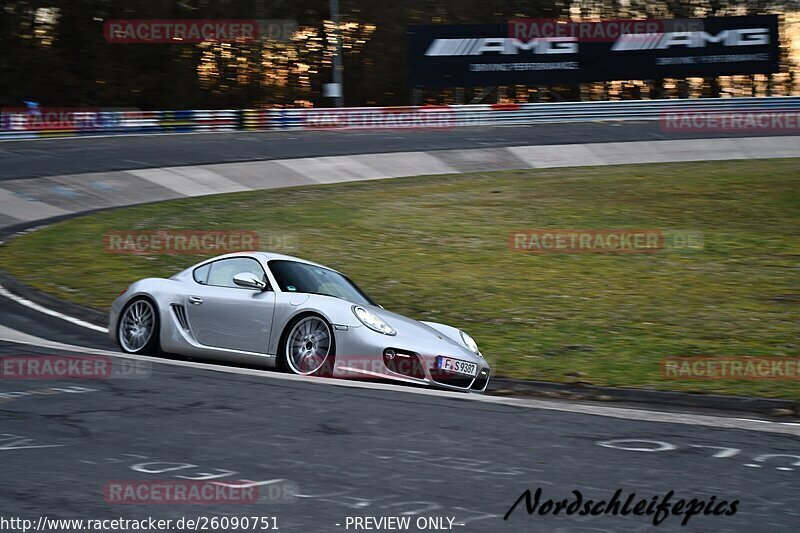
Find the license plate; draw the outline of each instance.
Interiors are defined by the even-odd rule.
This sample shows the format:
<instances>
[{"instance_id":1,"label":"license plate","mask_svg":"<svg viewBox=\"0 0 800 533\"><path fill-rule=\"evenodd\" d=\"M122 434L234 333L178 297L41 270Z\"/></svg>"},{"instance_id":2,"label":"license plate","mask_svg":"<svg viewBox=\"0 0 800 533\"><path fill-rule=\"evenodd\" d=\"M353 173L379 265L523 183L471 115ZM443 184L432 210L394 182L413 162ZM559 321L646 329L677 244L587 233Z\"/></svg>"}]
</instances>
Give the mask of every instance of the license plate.
<instances>
[{"instance_id":1,"label":"license plate","mask_svg":"<svg viewBox=\"0 0 800 533\"><path fill-rule=\"evenodd\" d=\"M474 363L441 356L437 358L437 367L438 369L460 374L476 377L478 370L478 365Z\"/></svg>"}]
</instances>

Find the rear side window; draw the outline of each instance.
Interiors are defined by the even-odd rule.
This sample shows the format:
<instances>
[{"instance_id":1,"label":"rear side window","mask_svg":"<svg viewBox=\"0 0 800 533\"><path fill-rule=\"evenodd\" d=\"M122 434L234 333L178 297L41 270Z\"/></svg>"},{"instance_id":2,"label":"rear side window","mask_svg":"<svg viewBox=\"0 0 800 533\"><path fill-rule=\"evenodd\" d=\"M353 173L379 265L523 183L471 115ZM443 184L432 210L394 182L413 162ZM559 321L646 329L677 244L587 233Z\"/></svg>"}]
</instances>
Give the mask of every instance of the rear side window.
<instances>
[{"instance_id":1,"label":"rear side window","mask_svg":"<svg viewBox=\"0 0 800 533\"><path fill-rule=\"evenodd\" d=\"M207 284L209 272L212 264L207 264L194 270L193 275L195 281L200 284Z\"/></svg>"}]
</instances>

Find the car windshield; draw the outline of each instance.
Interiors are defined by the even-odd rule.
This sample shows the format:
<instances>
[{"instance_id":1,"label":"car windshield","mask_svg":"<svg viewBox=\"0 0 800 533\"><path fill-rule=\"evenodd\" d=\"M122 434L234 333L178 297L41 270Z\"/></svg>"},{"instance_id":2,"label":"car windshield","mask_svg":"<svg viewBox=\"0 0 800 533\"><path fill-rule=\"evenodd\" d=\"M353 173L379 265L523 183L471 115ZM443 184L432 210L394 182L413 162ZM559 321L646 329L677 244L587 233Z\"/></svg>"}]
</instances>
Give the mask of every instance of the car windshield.
<instances>
[{"instance_id":1,"label":"car windshield","mask_svg":"<svg viewBox=\"0 0 800 533\"><path fill-rule=\"evenodd\" d=\"M282 292L291 292L317 294L335 297L357 304L377 305L370 298L345 276L329 269L309 264L285 260L275 260L269 262L269 266Z\"/></svg>"}]
</instances>

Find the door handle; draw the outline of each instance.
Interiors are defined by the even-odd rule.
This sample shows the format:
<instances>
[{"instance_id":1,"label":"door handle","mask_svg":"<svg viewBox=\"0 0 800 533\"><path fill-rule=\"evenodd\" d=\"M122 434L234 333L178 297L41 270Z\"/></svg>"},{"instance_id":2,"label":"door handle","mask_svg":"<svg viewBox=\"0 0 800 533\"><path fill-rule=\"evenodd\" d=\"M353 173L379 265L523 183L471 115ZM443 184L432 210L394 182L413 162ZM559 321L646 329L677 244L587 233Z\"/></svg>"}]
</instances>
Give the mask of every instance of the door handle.
<instances>
[{"instance_id":1,"label":"door handle","mask_svg":"<svg viewBox=\"0 0 800 533\"><path fill-rule=\"evenodd\" d=\"M195 296L190 296L189 299L190 304L195 305L199 305L203 303L203 299L199 297Z\"/></svg>"}]
</instances>

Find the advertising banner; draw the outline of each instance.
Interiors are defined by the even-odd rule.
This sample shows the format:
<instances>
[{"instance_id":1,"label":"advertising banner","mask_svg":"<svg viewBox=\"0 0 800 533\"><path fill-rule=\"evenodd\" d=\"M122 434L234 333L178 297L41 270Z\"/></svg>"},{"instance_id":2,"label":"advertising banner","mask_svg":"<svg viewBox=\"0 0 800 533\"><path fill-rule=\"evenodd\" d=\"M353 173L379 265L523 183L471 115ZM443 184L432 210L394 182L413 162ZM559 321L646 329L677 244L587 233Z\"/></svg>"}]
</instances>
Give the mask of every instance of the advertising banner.
<instances>
[{"instance_id":1,"label":"advertising banner","mask_svg":"<svg viewBox=\"0 0 800 533\"><path fill-rule=\"evenodd\" d=\"M615 20L595 22L564 22L542 19L518 19L505 24L473 25L419 25L408 27L410 85L414 87L452 87L571 83L598 81L697 77L778 72L779 65L778 15L750 16L689 19Z\"/></svg>"}]
</instances>

